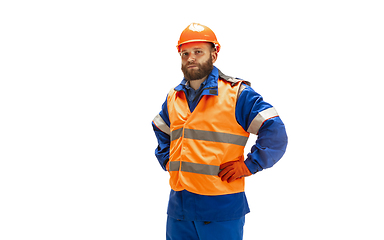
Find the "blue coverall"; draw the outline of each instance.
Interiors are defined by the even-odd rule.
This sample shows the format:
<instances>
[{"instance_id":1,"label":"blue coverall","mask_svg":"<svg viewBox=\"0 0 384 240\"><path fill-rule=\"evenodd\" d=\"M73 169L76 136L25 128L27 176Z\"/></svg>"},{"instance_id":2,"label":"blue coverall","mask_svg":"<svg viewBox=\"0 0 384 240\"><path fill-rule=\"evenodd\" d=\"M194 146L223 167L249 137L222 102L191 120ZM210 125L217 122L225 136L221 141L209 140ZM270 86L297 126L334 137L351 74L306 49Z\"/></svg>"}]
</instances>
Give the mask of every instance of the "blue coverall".
<instances>
[{"instance_id":1,"label":"blue coverall","mask_svg":"<svg viewBox=\"0 0 384 240\"><path fill-rule=\"evenodd\" d=\"M178 234L188 234L185 232L194 232L200 238L190 238L193 239L216 239L220 234L224 230L217 226L225 227L226 231L223 237L233 236L227 239L242 239L242 234L244 222L244 216L250 211L248 205L246 197L244 192L232 194L215 196L205 196L189 192L185 190L176 192L171 190L168 207L167 235L167 239L187 239L185 238L177 238ZM247 156L245 163L252 174L273 166L278 161L279 161L285 152L287 144L287 137L284 125L279 116L267 120L263 123L258 132L258 137ZM253 119L262 111L272 107L269 103L265 102L261 96L257 93L248 85L244 85L245 87L239 96L237 101L235 114L237 122L242 126L244 130L247 130ZM215 66L207 79L203 82L197 91L190 87L185 79L174 89L177 91L184 91L186 95L191 113L195 108L203 95L217 95L219 91L214 91L218 86L219 71ZM166 165L169 159L170 140L169 135L163 132L152 121L152 125L158 141L158 146L155 151L155 155L163 169L166 170ZM170 126L167 107L167 101L164 101L160 115L166 124ZM209 238L205 238L201 236L209 236ZM227 238L217 238L222 240Z\"/></svg>"}]
</instances>

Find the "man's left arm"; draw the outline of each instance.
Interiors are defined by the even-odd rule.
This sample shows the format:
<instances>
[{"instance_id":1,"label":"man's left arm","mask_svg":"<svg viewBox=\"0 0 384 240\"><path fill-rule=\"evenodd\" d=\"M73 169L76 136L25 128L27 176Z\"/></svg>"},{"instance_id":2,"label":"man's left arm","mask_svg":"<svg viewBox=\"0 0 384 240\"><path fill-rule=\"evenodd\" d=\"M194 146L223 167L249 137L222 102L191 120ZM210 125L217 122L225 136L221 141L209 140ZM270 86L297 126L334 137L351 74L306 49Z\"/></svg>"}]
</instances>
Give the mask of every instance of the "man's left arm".
<instances>
[{"instance_id":1,"label":"man's left arm","mask_svg":"<svg viewBox=\"0 0 384 240\"><path fill-rule=\"evenodd\" d=\"M218 175L223 181L232 182L243 177L249 176L272 166L281 159L285 152L287 144L287 136L284 125L273 106L263 100L263 98L250 87L244 84L241 88L241 92L238 98L236 106L236 118L239 124L248 132L258 135L256 142L251 148L251 152L247 155L247 159L244 161L240 159L230 161L220 165L220 171Z\"/></svg>"},{"instance_id":2,"label":"man's left arm","mask_svg":"<svg viewBox=\"0 0 384 240\"><path fill-rule=\"evenodd\" d=\"M245 163L251 173L253 174L267 168L271 167L282 158L286 149L288 140L284 124L283 123L273 106L263 100L263 98L250 87L245 85L245 88L238 97L236 108L236 118L239 124L248 132L258 135L258 137L247 156Z\"/></svg>"}]
</instances>

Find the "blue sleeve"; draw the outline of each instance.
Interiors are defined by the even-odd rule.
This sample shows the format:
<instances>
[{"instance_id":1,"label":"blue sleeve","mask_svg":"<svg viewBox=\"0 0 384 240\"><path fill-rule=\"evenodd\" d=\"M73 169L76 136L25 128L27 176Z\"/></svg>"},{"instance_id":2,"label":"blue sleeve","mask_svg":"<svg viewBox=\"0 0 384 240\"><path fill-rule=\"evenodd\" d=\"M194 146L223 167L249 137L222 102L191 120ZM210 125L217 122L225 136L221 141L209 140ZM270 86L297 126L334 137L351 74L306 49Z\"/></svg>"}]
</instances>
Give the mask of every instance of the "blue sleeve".
<instances>
[{"instance_id":1,"label":"blue sleeve","mask_svg":"<svg viewBox=\"0 0 384 240\"><path fill-rule=\"evenodd\" d=\"M254 145L252 146L251 151L247 156L245 163L249 169L253 174L264 169L272 167L277 161L279 161L284 154L286 149L288 140L284 124L278 115L265 121L261 126L258 132L258 137ZM236 107L236 118L239 124L247 131L254 118L262 111L272 107L269 103L265 102L261 96L250 87L246 85L246 87L239 96Z\"/></svg>"},{"instance_id":2,"label":"blue sleeve","mask_svg":"<svg viewBox=\"0 0 384 240\"><path fill-rule=\"evenodd\" d=\"M166 133L160 130L152 120L152 126L158 142L158 146L155 150L155 155L157 158L162 168L166 171L166 166L169 160L170 139L170 136ZM162 119L163 119L165 123L169 128L170 124L169 117L167 107L167 100L162 104L162 109L159 114Z\"/></svg>"}]
</instances>

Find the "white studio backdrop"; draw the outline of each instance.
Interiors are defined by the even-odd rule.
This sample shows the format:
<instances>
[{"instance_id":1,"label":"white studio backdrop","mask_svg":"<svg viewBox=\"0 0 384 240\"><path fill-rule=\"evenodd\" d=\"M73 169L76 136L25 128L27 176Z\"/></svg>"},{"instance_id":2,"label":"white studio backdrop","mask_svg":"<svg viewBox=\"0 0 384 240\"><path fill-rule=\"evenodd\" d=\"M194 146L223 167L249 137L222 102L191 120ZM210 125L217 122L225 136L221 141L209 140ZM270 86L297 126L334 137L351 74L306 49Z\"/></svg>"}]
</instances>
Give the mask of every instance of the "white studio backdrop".
<instances>
[{"instance_id":1,"label":"white studio backdrop","mask_svg":"<svg viewBox=\"0 0 384 240\"><path fill-rule=\"evenodd\" d=\"M211 3L203 1L186 2L180 1L78 1L1 1L0 9L0 239L165 239L166 212L169 190L167 173L162 170L153 153L157 144L151 125L152 118L159 112L169 90L182 80L179 57L176 51L176 44L181 31L193 21L212 27L222 46L216 66L226 74L251 81L254 89L277 109L287 128L289 142L286 155L273 167L246 179L246 190L251 210L246 219L244 239L383 239L384 213L382 187L384 180L381 170L384 158L381 151L383 140L382 88L384 59L383 7L381 1L226 1ZM254 135L248 142L247 152L255 140Z\"/></svg>"}]
</instances>

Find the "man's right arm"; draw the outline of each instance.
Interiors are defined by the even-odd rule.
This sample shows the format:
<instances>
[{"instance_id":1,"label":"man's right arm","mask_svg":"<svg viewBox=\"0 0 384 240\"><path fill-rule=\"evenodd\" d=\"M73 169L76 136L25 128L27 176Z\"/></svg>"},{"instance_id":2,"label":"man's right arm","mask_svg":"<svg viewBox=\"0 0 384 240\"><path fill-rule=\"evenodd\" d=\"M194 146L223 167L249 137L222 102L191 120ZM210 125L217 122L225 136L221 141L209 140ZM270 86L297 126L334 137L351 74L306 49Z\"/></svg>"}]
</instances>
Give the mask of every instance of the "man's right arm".
<instances>
[{"instance_id":1,"label":"man's right arm","mask_svg":"<svg viewBox=\"0 0 384 240\"><path fill-rule=\"evenodd\" d=\"M155 154L160 164L165 171L167 171L166 167L169 160L170 138L170 124L167 106L167 100L162 104L162 109L158 115L154 118L152 122L152 126L158 141L158 146L155 151Z\"/></svg>"}]
</instances>

